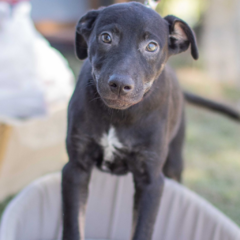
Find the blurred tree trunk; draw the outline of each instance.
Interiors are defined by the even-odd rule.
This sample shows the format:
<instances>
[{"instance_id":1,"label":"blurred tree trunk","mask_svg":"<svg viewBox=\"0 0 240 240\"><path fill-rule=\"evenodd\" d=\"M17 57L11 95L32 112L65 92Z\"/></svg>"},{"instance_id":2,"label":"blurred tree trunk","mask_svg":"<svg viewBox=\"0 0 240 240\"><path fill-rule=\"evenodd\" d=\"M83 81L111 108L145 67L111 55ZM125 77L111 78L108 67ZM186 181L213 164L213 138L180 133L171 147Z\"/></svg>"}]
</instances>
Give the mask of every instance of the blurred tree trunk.
<instances>
[{"instance_id":1,"label":"blurred tree trunk","mask_svg":"<svg viewBox=\"0 0 240 240\"><path fill-rule=\"evenodd\" d=\"M223 81L231 81L236 82L240 85L240 0L210 0L209 5L204 21L203 37L202 41L203 45L203 53L204 62L206 67L209 71L212 76L217 79Z\"/></svg>"}]
</instances>

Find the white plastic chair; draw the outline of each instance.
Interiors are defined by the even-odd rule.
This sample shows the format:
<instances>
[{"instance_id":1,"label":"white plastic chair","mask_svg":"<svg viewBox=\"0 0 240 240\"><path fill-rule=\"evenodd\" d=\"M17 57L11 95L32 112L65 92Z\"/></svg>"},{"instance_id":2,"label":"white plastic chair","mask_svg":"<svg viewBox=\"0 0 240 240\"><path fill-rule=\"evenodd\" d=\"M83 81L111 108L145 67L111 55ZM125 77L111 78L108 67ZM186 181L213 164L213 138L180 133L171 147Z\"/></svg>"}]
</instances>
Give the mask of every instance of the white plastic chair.
<instances>
[{"instance_id":1,"label":"white plastic chair","mask_svg":"<svg viewBox=\"0 0 240 240\"><path fill-rule=\"evenodd\" d=\"M229 219L207 202L186 188L171 180L166 180L165 187L159 213L156 222L153 240L240 240L240 229ZM62 227L61 218L61 186L60 188L61 177L60 173L55 173L41 178L34 182L20 193L10 204L7 208L3 216L0 228L0 240L60 240ZM96 171L94 171L91 180L86 221L86 239L128 240L130 235L133 188L131 175L123 177L116 177Z\"/></svg>"}]
</instances>

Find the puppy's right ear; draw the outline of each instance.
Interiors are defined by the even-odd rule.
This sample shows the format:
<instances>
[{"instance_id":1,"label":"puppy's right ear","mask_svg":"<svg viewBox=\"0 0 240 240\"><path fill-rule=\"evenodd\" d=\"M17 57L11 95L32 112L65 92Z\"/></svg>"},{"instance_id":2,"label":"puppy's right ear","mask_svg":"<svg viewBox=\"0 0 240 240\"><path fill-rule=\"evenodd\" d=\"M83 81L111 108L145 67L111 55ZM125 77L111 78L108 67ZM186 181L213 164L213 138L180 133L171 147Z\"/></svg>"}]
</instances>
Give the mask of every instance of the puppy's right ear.
<instances>
[{"instance_id":1,"label":"puppy's right ear","mask_svg":"<svg viewBox=\"0 0 240 240\"><path fill-rule=\"evenodd\" d=\"M82 60L86 58L87 58L88 54L88 39L94 26L94 24L98 16L100 11L98 10L94 10L90 11L80 19L77 25L76 29L75 48L76 54L79 59Z\"/></svg>"}]
</instances>

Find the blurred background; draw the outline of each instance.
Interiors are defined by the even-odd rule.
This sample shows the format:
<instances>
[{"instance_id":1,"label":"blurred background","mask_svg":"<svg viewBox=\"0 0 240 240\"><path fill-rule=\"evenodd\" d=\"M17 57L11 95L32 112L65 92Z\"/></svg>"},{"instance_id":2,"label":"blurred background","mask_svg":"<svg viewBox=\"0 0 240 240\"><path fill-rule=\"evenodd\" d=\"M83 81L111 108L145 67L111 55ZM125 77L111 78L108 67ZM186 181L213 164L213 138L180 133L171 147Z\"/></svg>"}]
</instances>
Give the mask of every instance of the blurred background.
<instances>
[{"instance_id":1,"label":"blurred background","mask_svg":"<svg viewBox=\"0 0 240 240\"><path fill-rule=\"evenodd\" d=\"M67 104L82 64L75 56L74 49L75 26L80 17L90 9L125 1L117 0L35 0L29 1L0 0L0 51L5 50L5 55L0 56L0 87L10 86L3 69L14 75L20 69L13 67L22 63L22 69L31 66L27 76L33 76L32 69L38 69L35 73L36 86L40 86L38 112L32 104L28 114L6 114L6 110L13 109L6 104L0 95L0 138L0 215L11 198L25 186L38 177L54 171L59 171L67 160L64 143L66 131L66 112ZM170 58L170 64L175 68L183 89L191 91L205 97L227 104L240 111L240 0L161 0L156 7L156 11L163 16L173 14L187 22L195 31L199 45L200 59L196 61L192 60L189 52ZM187 131L185 151L185 159L184 184L208 200L232 219L240 226L240 125L219 115L191 106L187 106ZM6 46L10 49L17 46L21 40L24 47L28 46L26 53L17 55L15 50L13 57L9 57L13 53ZM30 49L30 43L25 42L24 36L31 36L34 43ZM53 70L45 76L37 77L39 72L48 72L49 68ZM59 76L54 75L61 68L60 76L64 77L59 85ZM18 24L26 24L26 29L20 31ZM30 58L24 60L28 52L32 54ZM12 100L18 111L18 101ZM24 82L24 89L30 89L28 84ZM29 98L23 101L28 104L33 98ZM15 25L10 28L13 21ZM8 64L4 60L8 58Z\"/></svg>"}]
</instances>

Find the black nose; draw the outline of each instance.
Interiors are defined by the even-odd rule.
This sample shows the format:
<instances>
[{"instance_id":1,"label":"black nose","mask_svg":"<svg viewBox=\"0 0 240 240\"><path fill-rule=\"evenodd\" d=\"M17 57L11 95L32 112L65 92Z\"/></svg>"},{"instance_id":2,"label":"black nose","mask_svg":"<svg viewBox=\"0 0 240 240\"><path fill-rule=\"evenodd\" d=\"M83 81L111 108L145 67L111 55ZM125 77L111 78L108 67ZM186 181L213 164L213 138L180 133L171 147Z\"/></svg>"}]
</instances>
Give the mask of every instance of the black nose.
<instances>
[{"instance_id":1,"label":"black nose","mask_svg":"<svg viewBox=\"0 0 240 240\"><path fill-rule=\"evenodd\" d=\"M134 88L134 83L131 77L122 75L112 75L109 80L108 83L111 90L113 92L116 94L124 95L128 94L132 92Z\"/></svg>"}]
</instances>

